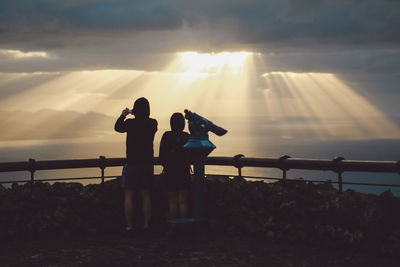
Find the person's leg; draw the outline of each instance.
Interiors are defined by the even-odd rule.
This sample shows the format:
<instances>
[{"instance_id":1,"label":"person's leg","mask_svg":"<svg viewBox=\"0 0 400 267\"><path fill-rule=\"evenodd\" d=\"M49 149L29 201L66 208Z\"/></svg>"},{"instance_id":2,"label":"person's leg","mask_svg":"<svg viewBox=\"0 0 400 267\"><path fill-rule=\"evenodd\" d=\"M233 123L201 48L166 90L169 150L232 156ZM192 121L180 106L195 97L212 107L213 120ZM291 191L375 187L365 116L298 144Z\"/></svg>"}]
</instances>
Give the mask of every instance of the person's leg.
<instances>
[{"instance_id":1,"label":"person's leg","mask_svg":"<svg viewBox=\"0 0 400 267\"><path fill-rule=\"evenodd\" d=\"M149 227L149 224L151 216L151 197L150 192L149 190L145 190L143 191L142 192L143 210L143 218L144 224L143 226L145 229Z\"/></svg>"},{"instance_id":2,"label":"person's leg","mask_svg":"<svg viewBox=\"0 0 400 267\"><path fill-rule=\"evenodd\" d=\"M178 193L176 192L168 192L168 201L169 205L168 214L168 218L171 219L177 218L178 210Z\"/></svg>"},{"instance_id":3,"label":"person's leg","mask_svg":"<svg viewBox=\"0 0 400 267\"><path fill-rule=\"evenodd\" d=\"M126 224L127 230L129 230L133 228L133 200L134 194L133 190L129 189L126 189L125 192L125 198L124 205Z\"/></svg>"},{"instance_id":4,"label":"person's leg","mask_svg":"<svg viewBox=\"0 0 400 267\"><path fill-rule=\"evenodd\" d=\"M180 218L184 218L188 216L188 190L182 190L178 192L179 204L179 214Z\"/></svg>"}]
</instances>

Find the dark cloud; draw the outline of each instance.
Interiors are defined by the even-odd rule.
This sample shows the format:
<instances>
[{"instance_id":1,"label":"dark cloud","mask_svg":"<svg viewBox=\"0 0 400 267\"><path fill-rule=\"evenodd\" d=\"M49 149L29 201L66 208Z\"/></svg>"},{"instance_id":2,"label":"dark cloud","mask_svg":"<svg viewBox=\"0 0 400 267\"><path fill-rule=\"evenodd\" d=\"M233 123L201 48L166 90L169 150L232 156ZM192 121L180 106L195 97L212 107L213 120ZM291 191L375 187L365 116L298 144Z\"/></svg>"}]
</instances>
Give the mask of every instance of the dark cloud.
<instances>
[{"instance_id":1,"label":"dark cloud","mask_svg":"<svg viewBox=\"0 0 400 267\"><path fill-rule=\"evenodd\" d=\"M67 32L71 30L118 31L123 29L136 30L157 30L174 29L181 26L182 20L176 9L168 2L158 0L150 1L72 1L54 1L50 0L24 1L13 1L7 0L2 2L2 6L0 10L0 20L2 32L11 33L14 31L21 33L29 31L35 31L39 33L48 33Z\"/></svg>"},{"instance_id":2,"label":"dark cloud","mask_svg":"<svg viewBox=\"0 0 400 267\"><path fill-rule=\"evenodd\" d=\"M43 0L27 1L3 0L0 9L0 49L17 49L23 51L45 51L55 56L51 58L27 58L23 59L7 58L0 54L0 70L5 72L119 68L150 70L161 70L173 56L175 52L193 50L204 52L219 51L248 50L262 53L271 71L360 71L377 72L394 71L399 69L400 17L400 1L388 0L274 0L267 1L255 0L242 0L238 1L218 0L189 1L179 0L138 0L134 1L120 0L77 0L65 1Z\"/></svg>"},{"instance_id":3,"label":"dark cloud","mask_svg":"<svg viewBox=\"0 0 400 267\"><path fill-rule=\"evenodd\" d=\"M62 16L66 18L71 25L80 28L90 28L106 30L114 30L127 29L134 30L138 29L143 30L151 30L155 29L160 30L176 29L182 25L182 19L180 15L173 5L169 5L169 2L159 1L109 1L111 2L87 3L79 4L75 6L65 9Z\"/></svg>"},{"instance_id":4,"label":"dark cloud","mask_svg":"<svg viewBox=\"0 0 400 267\"><path fill-rule=\"evenodd\" d=\"M275 44L291 47L305 43L348 44L360 45L360 42L377 43L387 43L396 44L400 39L400 33L396 30L400 24L400 1L388 1L372 0L364 1L324 0L320 1L312 0L287 0L285 1L215 1L202 1L195 5L184 8L184 18L194 27L199 26L203 27L206 22L217 33L228 29L237 41L249 44L265 44L271 47Z\"/></svg>"},{"instance_id":5,"label":"dark cloud","mask_svg":"<svg viewBox=\"0 0 400 267\"><path fill-rule=\"evenodd\" d=\"M290 45L294 41L308 41L326 43L357 43L361 42L384 43L397 43L400 39L398 28L400 24L400 2L385 0L349 1L317 0L255 1L203 1L193 2L173 0L167 1L156 0L150 1L53 1L49 0L23 1L6 0L2 2L0 13L1 32L12 39L23 33L50 34L56 35L60 33L71 35L81 32L90 33L94 35L102 35L153 30L175 30L181 28L185 24L195 29L202 29L207 28L210 40L227 31L238 41L251 44L268 42L272 43L276 42Z\"/></svg>"},{"instance_id":6,"label":"dark cloud","mask_svg":"<svg viewBox=\"0 0 400 267\"><path fill-rule=\"evenodd\" d=\"M293 52L287 51L276 53L267 53L263 55L263 61L268 63L267 68L270 71L308 72L313 72L350 73L392 73L396 74L400 68L400 50L391 48L387 49L381 48L383 49L351 49L345 50L313 51L301 51Z\"/></svg>"}]
</instances>

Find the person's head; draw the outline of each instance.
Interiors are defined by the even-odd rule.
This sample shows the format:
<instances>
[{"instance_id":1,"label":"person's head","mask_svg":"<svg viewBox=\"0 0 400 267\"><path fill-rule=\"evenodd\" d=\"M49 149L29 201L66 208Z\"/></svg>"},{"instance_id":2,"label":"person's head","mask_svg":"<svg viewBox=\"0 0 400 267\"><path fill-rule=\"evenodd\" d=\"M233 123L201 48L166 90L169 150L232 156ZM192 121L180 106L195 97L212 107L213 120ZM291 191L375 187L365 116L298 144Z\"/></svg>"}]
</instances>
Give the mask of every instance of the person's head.
<instances>
[{"instance_id":1,"label":"person's head","mask_svg":"<svg viewBox=\"0 0 400 267\"><path fill-rule=\"evenodd\" d=\"M185 127L185 121L184 116L180 113L176 112L178 113L175 113L171 116L170 121L171 130L174 131L183 131Z\"/></svg>"},{"instance_id":2,"label":"person's head","mask_svg":"<svg viewBox=\"0 0 400 267\"><path fill-rule=\"evenodd\" d=\"M133 110L133 114L134 114L136 118L148 118L150 115L150 106L149 102L146 98L142 97L140 98L138 98L134 103Z\"/></svg>"}]
</instances>

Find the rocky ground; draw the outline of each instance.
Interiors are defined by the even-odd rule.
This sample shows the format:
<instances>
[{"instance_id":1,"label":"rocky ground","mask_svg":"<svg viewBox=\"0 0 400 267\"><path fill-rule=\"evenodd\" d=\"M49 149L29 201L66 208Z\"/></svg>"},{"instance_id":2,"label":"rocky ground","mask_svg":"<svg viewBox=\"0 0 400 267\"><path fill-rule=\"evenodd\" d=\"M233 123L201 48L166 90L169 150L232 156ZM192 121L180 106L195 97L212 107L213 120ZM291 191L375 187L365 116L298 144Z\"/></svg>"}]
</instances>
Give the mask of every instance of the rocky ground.
<instances>
[{"instance_id":1,"label":"rocky ground","mask_svg":"<svg viewBox=\"0 0 400 267\"><path fill-rule=\"evenodd\" d=\"M1 244L0 261L0 266L130 266L358 266L362 267L369 266L399 266L400 259L393 256L383 256L376 254L347 249L319 247L294 244L269 242L248 236L216 235L209 235L205 234L180 236L160 234L154 234L149 236L139 235L129 238L119 234L66 238L49 238L38 240L12 241Z\"/></svg>"}]
</instances>

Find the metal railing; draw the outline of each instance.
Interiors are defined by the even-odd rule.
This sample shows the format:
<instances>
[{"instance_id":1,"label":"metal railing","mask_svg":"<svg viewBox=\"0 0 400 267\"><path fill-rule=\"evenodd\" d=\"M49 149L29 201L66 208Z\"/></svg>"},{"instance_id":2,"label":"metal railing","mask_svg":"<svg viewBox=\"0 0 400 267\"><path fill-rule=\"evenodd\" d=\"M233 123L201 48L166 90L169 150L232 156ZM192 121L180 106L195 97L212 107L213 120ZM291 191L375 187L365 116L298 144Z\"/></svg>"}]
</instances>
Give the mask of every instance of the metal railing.
<instances>
[{"instance_id":1,"label":"metal railing","mask_svg":"<svg viewBox=\"0 0 400 267\"><path fill-rule=\"evenodd\" d=\"M366 172L395 173L400 174L400 161L370 161L348 160L341 157L337 157L332 160L293 158L286 155L279 158L259 158L245 157L241 154L233 157L208 157L205 162L206 165L229 166L237 168L238 172L238 177L249 178L277 180L287 180L287 171L294 169L305 170L331 171L337 174L339 181L303 180L313 182L324 182L337 183L341 193L343 190L343 184L400 187L400 184L355 183L353 182L343 182L343 178L342 174L345 172ZM93 179L101 179L102 184L106 178L113 178L117 176L105 176L105 169L108 167L115 167L122 166L127 163L125 158L108 158L101 156L96 159L81 159L63 160L37 161L33 159L23 162L6 162L0 163L0 172L30 171L30 180L21 180L17 181L13 180L3 181L0 180L0 184L6 183L44 181L74 180ZM100 168L101 176L91 177L58 178L50 179L35 179L35 171L42 170L75 169L79 168ZM283 171L282 178L257 177L251 176L242 176L242 169L245 167L277 168ZM161 165L158 157L154 157L154 165Z\"/></svg>"}]
</instances>

